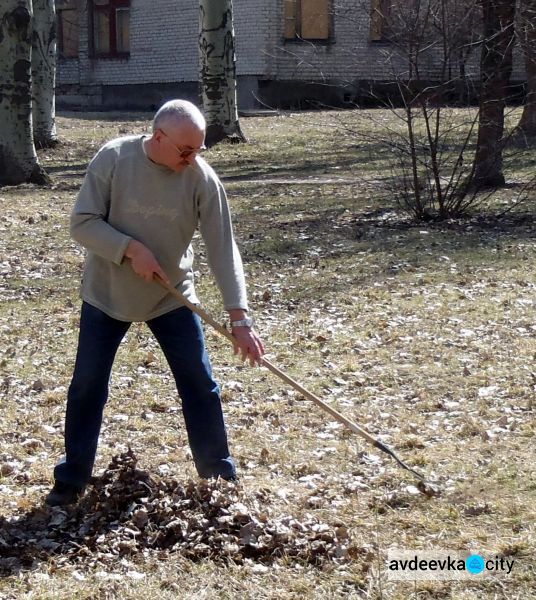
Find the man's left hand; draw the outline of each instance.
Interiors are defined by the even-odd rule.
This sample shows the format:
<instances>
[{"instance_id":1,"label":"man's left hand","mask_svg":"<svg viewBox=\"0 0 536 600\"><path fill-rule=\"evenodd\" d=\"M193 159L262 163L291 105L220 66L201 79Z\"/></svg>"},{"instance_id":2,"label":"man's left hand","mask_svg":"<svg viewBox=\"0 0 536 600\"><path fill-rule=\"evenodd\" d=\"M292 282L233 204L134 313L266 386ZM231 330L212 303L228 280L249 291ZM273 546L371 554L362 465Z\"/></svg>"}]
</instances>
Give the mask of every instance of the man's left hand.
<instances>
[{"instance_id":1,"label":"man's left hand","mask_svg":"<svg viewBox=\"0 0 536 600\"><path fill-rule=\"evenodd\" d=\"M235 339L234 348L235 354L240 354L243 361L249 359L250 365L260 364L261 359L265 351L264 346L260 338L253 328L241 326L232 328L232 333Z\"/></svg>"}]
</instances>

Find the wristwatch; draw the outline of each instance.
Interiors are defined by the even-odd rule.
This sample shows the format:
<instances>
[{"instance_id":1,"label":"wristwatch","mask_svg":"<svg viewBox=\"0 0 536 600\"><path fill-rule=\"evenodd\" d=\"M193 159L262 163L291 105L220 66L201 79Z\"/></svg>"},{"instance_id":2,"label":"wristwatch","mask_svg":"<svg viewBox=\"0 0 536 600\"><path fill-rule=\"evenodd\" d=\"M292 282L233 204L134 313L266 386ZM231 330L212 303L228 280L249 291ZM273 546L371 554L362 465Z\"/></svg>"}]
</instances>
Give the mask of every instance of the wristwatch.
<instances>
[{"instance_id":1,"label":"wristwatch","mask_svg":"<svg viewBox=\"0 0 536 600\"><path fill-rule=\"evenodd\" d=\"M235 321L231 321L230 324L232 328L237 327L246 327L250 328L254 325L254 320L249 317L243 318L245 319Z\"/></svg>"}]
</instances>

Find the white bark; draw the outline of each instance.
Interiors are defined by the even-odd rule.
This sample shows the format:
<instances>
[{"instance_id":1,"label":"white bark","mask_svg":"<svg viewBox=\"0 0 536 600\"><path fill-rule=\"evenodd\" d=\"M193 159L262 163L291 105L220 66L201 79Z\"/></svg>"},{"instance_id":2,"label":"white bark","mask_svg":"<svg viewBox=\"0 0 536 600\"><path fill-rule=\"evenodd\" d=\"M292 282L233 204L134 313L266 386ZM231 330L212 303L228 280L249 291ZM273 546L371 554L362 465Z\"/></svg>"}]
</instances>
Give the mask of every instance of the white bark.
<instances>
[{"instance_id":1,"label":"white bark","mask_svg":"<svg viewBox=\"0 0 536 600\"><path fill-rule=\"evenodd\" d=\"M31 58L32 4L30 0L2 0L0 7L0 184L17 184L29 181L41 182L43 173L39 166L33 141L31 106Z\"/></svg>"},{"instance_id":2,"label":"white bark","mask_svg":"<svg viewBox=\"0 0 536 600\"><path fill-rule=\"evenodd\" d=\"M56 17L54 0L33 0L33 11L32 62L32 88L33 104L32 108L34 141L38 147L49 147L57 142L55 119L55 83L56 61Z\"/></svg>"},{"instance_id":3,"label":"white bark","mask_svg":"<svg viewBox=\"0 0 536 600\"><path fill-rule=\"evenodd\" d=\"M205 117L207 121L207 135L206 144L210 146L224 139L230 139L236 141L246 141L240 128L237 107L236 76L232 0L200 0L200 35L199 40L200 90Z\"/></svg>"}]
</instances>

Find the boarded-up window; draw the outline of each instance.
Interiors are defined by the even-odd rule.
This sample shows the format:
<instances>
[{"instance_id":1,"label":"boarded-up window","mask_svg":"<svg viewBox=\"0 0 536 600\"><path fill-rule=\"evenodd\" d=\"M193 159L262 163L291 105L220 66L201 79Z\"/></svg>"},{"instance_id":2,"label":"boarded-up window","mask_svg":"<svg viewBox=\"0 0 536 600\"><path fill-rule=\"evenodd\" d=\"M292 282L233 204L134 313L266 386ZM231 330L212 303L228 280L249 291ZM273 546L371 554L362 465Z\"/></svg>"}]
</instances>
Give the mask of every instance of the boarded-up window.
<instances>
[{"instance_id":1,"label":"boarded-up window","mask_svg":"<svg viewBox=\"0 0 536 600\"><path fill-rule=\"evenodd\" d=\"M370 30L370 41L380 41L388 39L389 27L388 23L391 11L392 0L371 0L371 7Z\"/></svg>"},{"instance_id":2,"label":"boarded-up window","mask_svg":"<svg viewBox=\"0 0 536 600\"><path fill-rule=\"evenodd\" d=\"M302 0L301 5L301 36L305 39L327 39L329 36L330 12L329 2L325 0Z\"/></svg>"},{"instance_id":3,"label":"boarded-up window","mask_svg":"<svg viewBox=\"0 0 536 600\"><path fill-rule=\"evenodd\" d=\"M284 39L327 40L331 37L332 4L332 0L284 0Z\"/></svg>"},{"instance_id":4,"label":"boarded-up window","mask_svg":"<svg viewBox=\"0 0 536 600\"><path fill-rule=\"evenodd\" d=\"M57 11L58 50L60 56L64 58L74 58L78 57L79 47L79 33L78 12L76 8L68 3L58 4Z\"/></svg>"},{"instance_id":5,"label":"boarded-up window","mask_svg":"<svg viewBox=\"0 0 536 600\"><path fill-rule=\"evenodd\" d=\"M296 35L296 26L297 6L296 8L297 0L284 0L284 37L287 39L293 39Z\"/></svg>"},{"instance_id":6,"label":"boarded-up window","mask_svg":"<svg viewBox=\"0 0 536 600\"><path fill-rule=\"evenodd\" d=\"M99 57L105 57L124 56L129 54L130 50L130 0L92 0L91 25L92 23L92 43L93 55Z\"/></svg>"}]
</instances>

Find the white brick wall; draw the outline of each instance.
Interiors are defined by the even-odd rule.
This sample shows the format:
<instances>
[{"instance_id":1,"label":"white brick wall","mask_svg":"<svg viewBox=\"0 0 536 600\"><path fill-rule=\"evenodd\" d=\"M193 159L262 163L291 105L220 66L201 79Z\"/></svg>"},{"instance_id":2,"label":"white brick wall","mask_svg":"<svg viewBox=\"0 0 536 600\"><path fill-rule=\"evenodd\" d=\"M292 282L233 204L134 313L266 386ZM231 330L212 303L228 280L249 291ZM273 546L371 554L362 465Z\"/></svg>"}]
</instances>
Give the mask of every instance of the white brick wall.
<instances>
[{"instance_id":1,"label":"white brick wall","mask_svg":"<svg viewBox=\"0 0 536 600\"><path fill-rule=\"evenodd\" d=\"M275 57L275 71L280 79L309 79L320 80L336 79L348 82L358 79L386 81L393 80L395 75L403 78L407 70L407 62L403 57L397 56L392 45L388 43L370 41L370 0L334 0L333 19L333 42L325 45L313 44L304 41L298 42L282 40L281 32L273 50ZM435 67L432 60L422 59L422 78L433 77L435 73ZM279 23L283 23L283 13L282 2L276 2Z\"/></svg>"},{"instance_id":2,"label":"white brick wall","mask_svg":"<svg viewBox=\"0 0 536 600\"><path fill-rule=\"evenodd\" d=\"M237 60L237 75L264 75L268 74L269 57L267 51L274 32L271 20L273 13L278 2L273 0L234 0L233 5L235 36L235 48Z\"/></svg>"},{"instance_id":3,"label":"white brick wall","mask_svg":"<svg viewBox=\"0 0 536 600\"><path fill-rule=\"evenodd\" d=\"M199 26L198 0L132 0L131 7L130 57L124 59L90 58L88 54L88 14L85 8L80 16L80 59L61 59L58 65L58 84L93 83L113 85L138 83L196 81L198 77L198 52L197 45ZM267 23L270 13L268 3L257 0L235 2L235 31L239 33L237 37L237 72L241 75L263 75L266 71L266 56L263 50L271 33Z\"/></svg>"},{"instance_id":4,"label":"white brick wall","mask_svg":"<svg viewBox=\"0 0 536 600\"><path fill-rule=\"evenodd\" d=\"M350 82L360 79L392 80L394 71L400 74L405 70L404 61L392 60L392 49L389 45L369 41L370 12L370 0L334 0L333 42L325 45L283 41L283 0L234 0L234 11L238 75L253 75L268 79L337 80ZM88 15L84 11L80 17L80 60L59 60L58 84L105 85L144 83L193 82L198 79L198 0L131 0L131 50L129 59L93 59L88 56ZM468 74L477 75L480 52L477 48ZM523 68L519 59L514 74L522 78ZM433 77L435 67L431 64L422 77Z\"/></svg>"},{"instance_id":5,"label":"white brick wall","mask_svg":"<svg viewBox=\"0 0 536 600\"><path fill-rule=\"evenodd\" d=\"M83 73L82 80L105 84L121 84L188 81L197 80L197 49L196 44L198 11L196 2L192 0L161 0L157 2L145 0L132 0L131 7L130 55L129 59L92 59L87 57L87 34L81 36L81 61ZM88 28L83 26L88 20L88 16L85 12L81 17L81 33Z\"/></svg>"},{"instance_id":6,"label":"white brick wall","mask_svg":"<svg viewBox=\"0 0 536 600\"><path fill-rule=\"evenodd\" d=\"M58 84L77 84L80 80L80 76L79 61L75 59L60 59L57 64L57 71L56 75Z\"/></svg>"},{"instance_id":7,"label":"white brick wall","mask_svg":"<svg viewBox=\"0 0 536 600\"><path fill-rule=\"evenodd\" d=\"M274 57L273 71L279 79L294 79L315 80L336 79L349 82L358 79L386 81L394 79L394 74L403 77L407 70L407 59L396 56L393 46L388 43L370 41L370 0L333 0L333 43L326 45L284 41L282 37L283 9L283 2L271 0L274 5L272 22L273 38L273 45L270 52ZM438 61L433 59L433 52L427 59L423 58L421 65L421 78L433 78L438 76ZM467 76L477 78L480 70L480 47L477 46L466 66ZM511 78L519 80L524 78L524 68L519 52L515 52L514 72ZM435 51L437 58L441 59L441 49L439 43Z\"/></svg>"}]
</instances>

